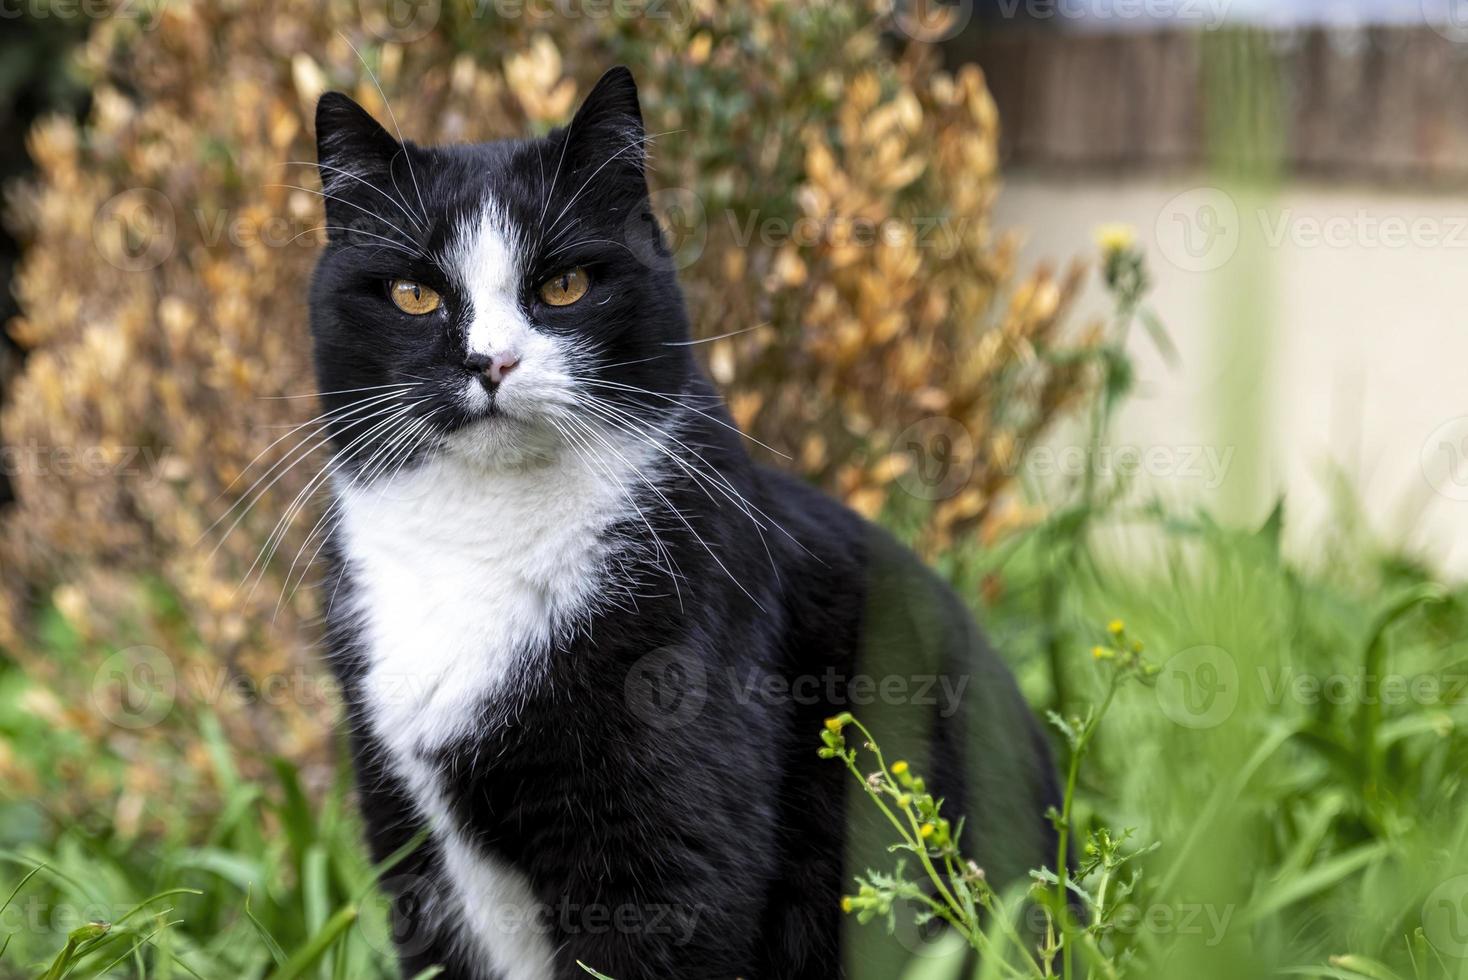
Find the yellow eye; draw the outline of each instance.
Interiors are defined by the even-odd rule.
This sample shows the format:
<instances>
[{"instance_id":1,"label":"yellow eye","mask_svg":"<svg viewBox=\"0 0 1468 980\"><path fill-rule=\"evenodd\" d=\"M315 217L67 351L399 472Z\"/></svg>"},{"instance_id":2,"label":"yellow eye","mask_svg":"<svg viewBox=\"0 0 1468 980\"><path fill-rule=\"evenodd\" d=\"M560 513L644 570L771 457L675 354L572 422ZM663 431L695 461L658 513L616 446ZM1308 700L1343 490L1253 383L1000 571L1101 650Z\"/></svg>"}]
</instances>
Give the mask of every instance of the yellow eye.
<instances>
[{"instance_id":1,"label":"yellow eye","mask_svg":"<svg viewBox=\"0 0 1468 980\"><path fill-rule=\"evenodd\" d=\"M589 288L589 279L584 269L578 267L561 272L541 284L538 289L539 296L547 304L553 306L565 306L575 303L585 295Z\"/></svg>"},{"instance_id":2,"label":"yellow eye","mask_svg":"<svg viewBox=\"0 0 1468 980\"><path fill-rule=\"evenodd\" d=\"M438 309L441 304L441 299L438 293L426 286L415 282L400 279L391 281L389 285L389 294L394 304L404 312L414 315L423 315Z\"/></svg>"}]
</instances>

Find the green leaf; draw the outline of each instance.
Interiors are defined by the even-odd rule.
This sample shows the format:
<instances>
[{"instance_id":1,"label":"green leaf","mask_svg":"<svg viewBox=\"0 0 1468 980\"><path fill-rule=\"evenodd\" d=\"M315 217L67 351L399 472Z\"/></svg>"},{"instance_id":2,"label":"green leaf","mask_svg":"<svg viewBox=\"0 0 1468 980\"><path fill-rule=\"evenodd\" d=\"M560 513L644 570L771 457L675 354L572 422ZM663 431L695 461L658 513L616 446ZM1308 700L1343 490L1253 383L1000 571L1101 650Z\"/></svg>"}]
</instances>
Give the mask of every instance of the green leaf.
<instances>
[{"instance_id":1,"label":"green leaf","mask_svg":"<svg viewBox=\"0 0 1468 980\"><path fill-rule=\"evenodd\" d=\"M1140 320L1167 366L1175 369L1181 364L1181 357L1165 326L1153 311L1147 307L1142 307L1138 312Z\"/></svg>"},{"instance_id":2,"label":"green leaf","mask_svg":"<svg viewBox=\"0 0 1468 980\"><path fill-rule=\"evenodd\" d=\"M950 928L931 944L925 947L923 955L912 959L901 975L901 980L958 980L964 975L971 948L958 933Z\"/></svg>"},{"instance_id":3,"label":"green leaf","mask_svg":"<svg viewBox=\"0 0 1468 980\"><path fill-rule=\"evenodd\" d=\"M576 964L589 974L598 980L614 980L582 962L578 960Z\"/></svg>"},{"instance_id":4,"label":"green leaf","mask_svg":"<svg viewBox=\"0 0 1468 980\"><path fill-rule=\"evenodd\" d=\"M300 782L297 768L289 760L277 758L271 761L284 798L278 812L297 861L303 861L306 850L317 837L317 821L313 818L312 809Z\"/></svg>"},{"instance_id":5,"label":"green leaf","mask_svg":"<svg viewBox=\"0 0 1468 980\"><path fill-rule=\"evenodd\" d=\"M1352 954L1338 956L1331 956L1329 962L1333 966L1351 971L1356 974L1376 980L1404 980L1384 964L1366 957Z\"/></svg>"},{"instance_id":6,"label":"green leaf","mask_svg":"<svg viewBox=\"0 0 1468 980\"><path fill-rule=\"evenodd\" d=\"M312 844L306 849L302 871L302 896L306 926L309 932L314 933L323 928L330 913L330 902L328 870L328 854L320 844ZM329 952L322 960L322 979L326 980L331 976Z\"/></svg>"},{"instance_id":7,"label":"green leaf","mask_svg":"<svg viewBox=\"0 0 1468 980\"><path fill-rule=\"evenodd\" d=\"M320 961L331 947L356 920L358 912L355 905L345 905L285 964L270 975L270 980L295 980L304 975Z\"/></svg>"},{"instance_id":8,"label":"green leaf","mask_svg":"<svg viewBox=\"0 0 1468 980\"><path fill-rule=\"evenodd\" d=\"M204 871L215 875L233 884L243 893L253 888L263 888L268 878L263 863L242 854L220 848L193 848L182 850L172 857L171 864L175 867Z\"/></svg>"},{"instance_id":9,"label":"green leaf","mask_svg":"<svg viewBox=\"0 0 1468 980\"><path fill-rule=\"evenodd\" d=\"M1364 845L1340 855L1297 876L1283 881L1251 903L1248 920L1252 922L1266 919L1281 910L1311 895L1329 888L1359 871L1390 852L1391 845L1384 841Z\"/></svg>"},{"instance_id":10,"label":"green leaf","mask_svg":"<svg viewBox=\"0 0 1468 980\"><path fill-rule=\"evenodd\" d=\"M70 932L65 946L53 961L48 969L42 976L41 980L60 980L69 970L83 946L105 937L111 928L108 924L94 922L78 927Z\"/></svg>"},{"instance_id":11,"label":"green leaf","mask_svg":"<svg viewBox=\"0 0 1468 980\"><path fill-rule=\"evenodd\" d=\"M179 887L156 893L142 900L113 921L112 925L119 925L127 920L153 902L179 895L189 895L200 896L205 893L196 889Z\"/></svg>"},{"instance_id":12,"label":"green leaf","mask_svg":"<svg viewBox=\"0 0 1468 980\"><path fill-rule=\"evenodd\" d=\"M1282 494L1277 499L1275 504L1265 521L1255 533L1255 537L1268 545L1272 554L1279 556L1285 510L1285 498Z\"/></svg>"},{"instance_id":13,"label":"green leaf","mask_svg":"<svg viewBox=\"0 0 1468 980\"><path fill-rule=\"evenodd\" d=\"M0 903L0 913L4 912L24 886L42 870L44 865L38 864L19 881L11 891L3 903Z\"/></svg>"},{"instance_id":14,"label":"green leaf","mask_svg":"<svg viewBox=\"0 0 1468 980\"><path fill-rule=\"evenodd\" d=\"M285 952L271 933L254 913L251 907L252 890L247 890L244 902L244 913L247 920L265 945L277 967L285 963L287 959Z\"/></svg>"}]
</instances>

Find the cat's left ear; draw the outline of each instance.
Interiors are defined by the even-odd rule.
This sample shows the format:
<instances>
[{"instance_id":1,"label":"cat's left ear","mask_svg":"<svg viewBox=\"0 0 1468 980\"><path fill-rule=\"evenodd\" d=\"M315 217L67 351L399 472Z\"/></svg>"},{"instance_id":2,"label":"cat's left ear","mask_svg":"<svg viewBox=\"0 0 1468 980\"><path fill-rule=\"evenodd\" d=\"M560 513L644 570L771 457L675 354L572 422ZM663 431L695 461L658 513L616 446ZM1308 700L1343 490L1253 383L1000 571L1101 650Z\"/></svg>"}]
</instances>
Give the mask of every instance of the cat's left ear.
<instances>
[{"instance_id":1,"label":"cat's left ear","mask_svg":"<svg viewBox=\"0 0 1468 980\"><path fill-rule=\"evenodd\" d=\"M339 229L355 224L365 212L368 216L386 201L402 207L402 201L394 201L386 189L394 186L394 166L404 152L404 146L386 131L364 108L342 93L326 92L318 101L315 119L319 173L329 225Z\"/></svg>"},{"instance_id":2,"label":"cat's left ear","mask_svg":"<svg viewBox=\"0 0 1468 980\"><path fill-rule=\"evenodd\" d=\"M568 140L566 151L573 173L581 172L583 181L609 174L634 179L645 192L645 133L636 84L629 69L623 65L607 70L589 93L564 131L564 138Z\"/></svg>"}]
</instances>

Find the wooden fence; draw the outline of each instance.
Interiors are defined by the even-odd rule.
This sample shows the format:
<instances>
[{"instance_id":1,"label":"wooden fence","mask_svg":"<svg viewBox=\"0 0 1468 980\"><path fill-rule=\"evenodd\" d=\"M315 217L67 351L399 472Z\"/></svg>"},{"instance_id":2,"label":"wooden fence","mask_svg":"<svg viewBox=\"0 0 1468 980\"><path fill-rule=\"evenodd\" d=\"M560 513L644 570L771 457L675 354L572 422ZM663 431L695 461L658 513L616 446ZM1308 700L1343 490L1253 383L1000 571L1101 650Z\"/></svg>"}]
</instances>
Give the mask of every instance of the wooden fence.
<instances>
[{"instance_id":1,"label":"wooden fence","mask_svg":"<svg viewBox=\"0 0 1468 980\"><path fill-rule=\"evenodd\" d=\"M1198 166L1231 149L1214 133L1239 131L1212 125L1224 114L1255 111L1262 138L1288 172L1348 179L1468 184L1468 44L1458 43L1426 27L1381 27L1346 30L1312 29L1273 35L1169 31L1105 34L1019 29L974 31L951 41L950 55L983 65L1004 124L1003 148L1009 164L1024 167L1127 171Z\"/></svg>"}]
</instances>

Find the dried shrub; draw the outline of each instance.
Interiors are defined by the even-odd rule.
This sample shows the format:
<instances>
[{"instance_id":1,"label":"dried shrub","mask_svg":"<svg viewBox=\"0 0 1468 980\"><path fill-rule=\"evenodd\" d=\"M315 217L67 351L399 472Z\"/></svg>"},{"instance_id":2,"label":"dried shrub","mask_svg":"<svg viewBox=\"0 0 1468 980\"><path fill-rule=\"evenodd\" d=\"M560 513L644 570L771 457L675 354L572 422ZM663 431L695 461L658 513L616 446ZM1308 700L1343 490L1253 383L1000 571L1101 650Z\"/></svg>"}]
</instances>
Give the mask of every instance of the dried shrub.
<instances>
[{"instance_id":1,"label":"dried shrub","mask_svg":"<svg viewBox=\"0 0 1468 980\"><path fill-rule=\"evenodd\" d=\"M123 829L148 830L148 800L208 786L207 748L190 735L202 714L217 719L231 744L321 762L336 709L312 665L317 592L297 586L312 551L313 508L270 538L321 458L290 469L226 537L209 529L296 441L271 442L311 414L311 392L304 297L322 220L311 161L311 108L324 87L343 88L386 121L388 109L360 59L373 66L404 134L421 141L472 140L544 129L566 118L577 96L607 64L630 63L643 89L659 207L669 216L698 335L718 339L699 348L742 424L864 512L877 513L901 485L927 502L925 545L1004 525L1000 493L1019 447L1054 420L1081 385L1075 370L1048 360L1071 286L1042 273L1015 286L1012 247L988 225L997 183L995 110L976 67L944 72L929 48L899 44L879 11L859 3L661 4L665 17L540 19L446 5L423 36L383 41L401 30L372 17L370 1L271 0L261 4L162 4L155 23L113 18L96 24L81 56L95 99L84 122L46 121L28 135L39 178L10 193L10 220L28 245L16 288L23 313L7 330L30 354L6 391L0 430L23 464L14 473L18 502L0 518L0 645L57 696L36 707L56 729L78 734L73 757L49 773L25 773L1 750L0 779L50 792L57 809L113 801ZM909 442L933 431L958 432L958 481L915 483ZM117 700L121 680L172 673L166 713ZM99 746L120 766L96 765Z\"/></svg>"}]
</instances>

